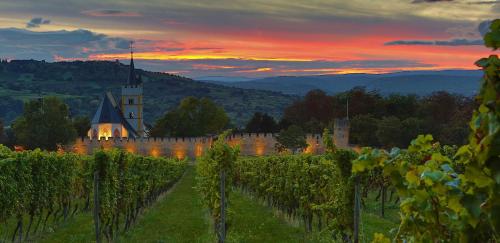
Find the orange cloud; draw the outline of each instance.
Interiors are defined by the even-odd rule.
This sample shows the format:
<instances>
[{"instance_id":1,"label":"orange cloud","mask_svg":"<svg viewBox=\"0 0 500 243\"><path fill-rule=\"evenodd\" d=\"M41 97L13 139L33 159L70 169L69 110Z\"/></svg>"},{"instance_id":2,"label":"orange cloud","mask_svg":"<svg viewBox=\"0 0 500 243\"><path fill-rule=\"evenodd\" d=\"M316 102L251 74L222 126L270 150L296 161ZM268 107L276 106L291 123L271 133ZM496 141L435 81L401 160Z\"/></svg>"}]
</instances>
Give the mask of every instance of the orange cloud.
<instances>
[{"instance_id":1,"label":"orange cloud","mask_svg":"<svg viewBox=\"0 0 500 243\"><path fill-rule=\"evenodd\" d=\"M236 55L218 54L176 54L161 52L141 52L137 53L134 53L134 58L144 60L199 60L222 59L237 59L269 61L313 61L309 59L289 58L276 58L255 56L251 57L244 57ZM94 54L89 56L89 59L100 60L125 59L129 59L130 55L129 53L119 53L117 54Z\"/></svg>"}]
</instances>

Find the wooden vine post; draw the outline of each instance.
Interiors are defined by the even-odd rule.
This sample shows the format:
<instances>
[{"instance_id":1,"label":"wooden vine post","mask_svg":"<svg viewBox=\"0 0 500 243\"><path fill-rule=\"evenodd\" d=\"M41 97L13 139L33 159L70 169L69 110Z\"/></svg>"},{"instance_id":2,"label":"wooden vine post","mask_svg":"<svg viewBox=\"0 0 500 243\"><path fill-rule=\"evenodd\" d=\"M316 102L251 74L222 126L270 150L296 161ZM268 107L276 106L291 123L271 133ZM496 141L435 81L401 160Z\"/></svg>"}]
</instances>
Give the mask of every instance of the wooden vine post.
<instances>
[{"instance_id":1,"label":"wooden vine post","mask_svg":"<svg viewBox=\"0 0 500 243\"><path fill-rule=\"evenodd\" d=\"M229 191L225 191L228 189L225 185L231 185L232 175L234 164L237 159L239 152L239 147L231 147L226 141L226 139L232 131L229 130L221 134L206 153L198 159L197 168L197 188L201 195L204 204L209 208L214 224L213 232L218 239L217 242L224 243L226 239L227 231L227 218L228 216L226 210L229 200Z\"/></svg>"},{"instance_id":2,"label":"wooden vine post","mask_svg":"<svg viewBox=\"0 0 500 243\"><path fill-rule=\"evenodd\" d=\"M99 173L100 172L96 171L94 173L94 223L95 227L96 243L100 243L100 238L99 219Z\"/></svg>"},{"instance_id":3,"label":"wooden vine post","mask_svg":"<svg viewBox=\"0 0 500 243\"><path fill-rule=\"evenodd\" d=\"M381 205L381 217L384 218L385 216L385 204L387 191L387 187L384 183L382 186Z\"/></svg>"},{"instance_id":4,"label":"wooden vine post","mask_svg":"<svg viewBox=\"0 0 500 243\"><path fill-rule=\"evenodd\" d=\"M220 207L221 212L220 226L219 239L219 243L223 243L225 242L226 232L225 207L226 203L225 192L225 183L226 177L224 168L222 168L220 174L220 192L221 196Z\"/></svg>"},{"instance_id":5,"label":"wooden vine post","mask_svg":"<svg viewBox=\"0 0 500 243\"><path fill-rule=\"evenodd\" d=\"M355 243L359 243L359 232L360 212L360 179L359 175L355 177L355 188L354 207L354 214L353 241Z\"/></svg>"}]
</instances>

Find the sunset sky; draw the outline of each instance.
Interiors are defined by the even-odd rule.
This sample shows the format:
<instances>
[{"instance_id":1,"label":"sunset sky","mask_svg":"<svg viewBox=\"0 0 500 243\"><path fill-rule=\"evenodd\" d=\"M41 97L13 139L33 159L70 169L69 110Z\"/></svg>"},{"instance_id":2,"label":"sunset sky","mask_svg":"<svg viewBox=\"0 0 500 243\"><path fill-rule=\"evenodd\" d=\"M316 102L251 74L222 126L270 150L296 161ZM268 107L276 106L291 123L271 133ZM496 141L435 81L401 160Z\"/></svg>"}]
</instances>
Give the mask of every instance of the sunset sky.
<instances>
[{"instance_id":1,"label":"sunset sky","mask_svg":"<svg viewBox=\"0 0 500 243\"><path fill-rule=\"evenodd\" d=\"M210 1L190 0L0 0L0 58L15 59L32 59L52 61L77 60L112 60L119 59L127 63L129 41L134 40L136 66L148 70L173 73L194 78L210 76L243 77L261 77L281 75L307 75L364 72L375 73L402 70L453 69L474 69L474 61L483 56L490 55L491 51L482 46L481 33L487 29L488 21L500 17L500 1L482 0L328 0L214 0Z\"/></svg>"}]
</instances>

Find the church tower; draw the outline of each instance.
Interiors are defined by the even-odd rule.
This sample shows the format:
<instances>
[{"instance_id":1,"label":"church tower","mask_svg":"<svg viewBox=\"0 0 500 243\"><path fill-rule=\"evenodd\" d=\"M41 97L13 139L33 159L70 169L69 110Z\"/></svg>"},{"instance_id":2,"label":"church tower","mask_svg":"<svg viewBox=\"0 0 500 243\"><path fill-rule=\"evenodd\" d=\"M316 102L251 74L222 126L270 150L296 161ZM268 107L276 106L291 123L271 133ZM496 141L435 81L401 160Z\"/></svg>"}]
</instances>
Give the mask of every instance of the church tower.
<instances>
[{"instance_id":1,"label":"church tower","mask_svg":"<svg viewBox=\"0 0 500 243\"><path fill-rule=\"evenodd\" d=\"M136 76L135 71L133 58L133 54L132 43L131 44L131 52L130 69L127 84L123 85L121 91L121 110L125 119L132 127L140 138L146 136L144 124L143 119L143 87L142 80Z\"/></svg>"}]
</instances>

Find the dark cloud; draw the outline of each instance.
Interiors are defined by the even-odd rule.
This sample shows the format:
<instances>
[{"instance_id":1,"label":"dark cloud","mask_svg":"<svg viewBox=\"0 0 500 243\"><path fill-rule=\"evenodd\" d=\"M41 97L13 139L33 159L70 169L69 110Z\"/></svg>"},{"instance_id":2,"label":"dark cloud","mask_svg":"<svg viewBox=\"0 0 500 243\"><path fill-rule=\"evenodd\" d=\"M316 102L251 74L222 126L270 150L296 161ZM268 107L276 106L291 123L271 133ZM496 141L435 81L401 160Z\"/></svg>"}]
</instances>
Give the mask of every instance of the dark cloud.
<instances>
[{"instance_id":1,"label":"dark cloud","mask_svg":"<svg viewBox=\"0 0 500 243\"><path fill-rule=\"evenodd\" d=\"M44 19L40 17L35 17L37 18L32 18L26 25L27 28L37 28L41 26L39 25L43 25L50 24L51 21L48 19Z\"/></svg>"},{"instance_id":2,"label":"dark cloud","mask_svg":"<svg viewBox=\"0 0 500 243\"><path fill-rule=\"evenodd\" d=\"M483 40L479 39L452 39L450 40L437 40L433 41L417 40L400 40L388 42L384 43L384 45L389 45L387 46L394 45L426 45L447 46L465 46L478 45L482 45L484 44Z\"/></svg>"},{"instance_id":3,"label":"dark cloud","mask_svg":"<svg viewBox=\"0 0 500 243\"><path fill-rule=\"evenodd\" d=\"M428 3L443 2L450 2L455 0L413 0L412 3Z\"/></svg>"},{"instance_id":4,"label":"dark cloud","mask_svg":"<svg viewBox=\"0 0 500 243\"><path fill-rule=\"evenodd\" d=\"M492 21L490 20L486 20L488 21L484 21L479 24L478 29L478 30L482 37L483 36L488 32L490 31L490 26Z\"/></svg>"},{"instance_id":5,"label":"dark cloud","mask_svg":"<svg viewBox=\"0 0 500 243\"><path fill-rule=\"evenodd\" d=\"M106 9L104 10L90 10L82 11L81 13L88 16L97 17L138 17L142 15L136 12L126 11L110 9Z\"/></svg>"},{"instance_id":6,"label":"dark cloud","mask_svg":"<svg viewBox=\"0 0 500 243\"><path fill-rule=\"evenodd\" d=\"M128 49L130 40L123 38L109 36L82 29L71 31L62 30L58 31L54 31L36 32L23 29L11 28L0 29L0 52L3 57L18 59L39 59L52 60L56 56L76 58L84 58L93 53L103 53L101 52L112 53L123 52L123 49Z\"/></svg>"},{"instance_id":7,"label":"dark cloud","mask_svg":"<svg viewBox=\"0 0 500 243\"><path fill-rule=\"evenodd\" d=\"M463 46L480 45L484 45L484 41L481 39L465 39L461 39L441 40L400 40L395 41L387 42L383 45L426 45L447 46ZM479 33L483 36L488 32L492 21L491 20L487 20L480 23L477 28Z\"/></svg>"}]
</instances>

